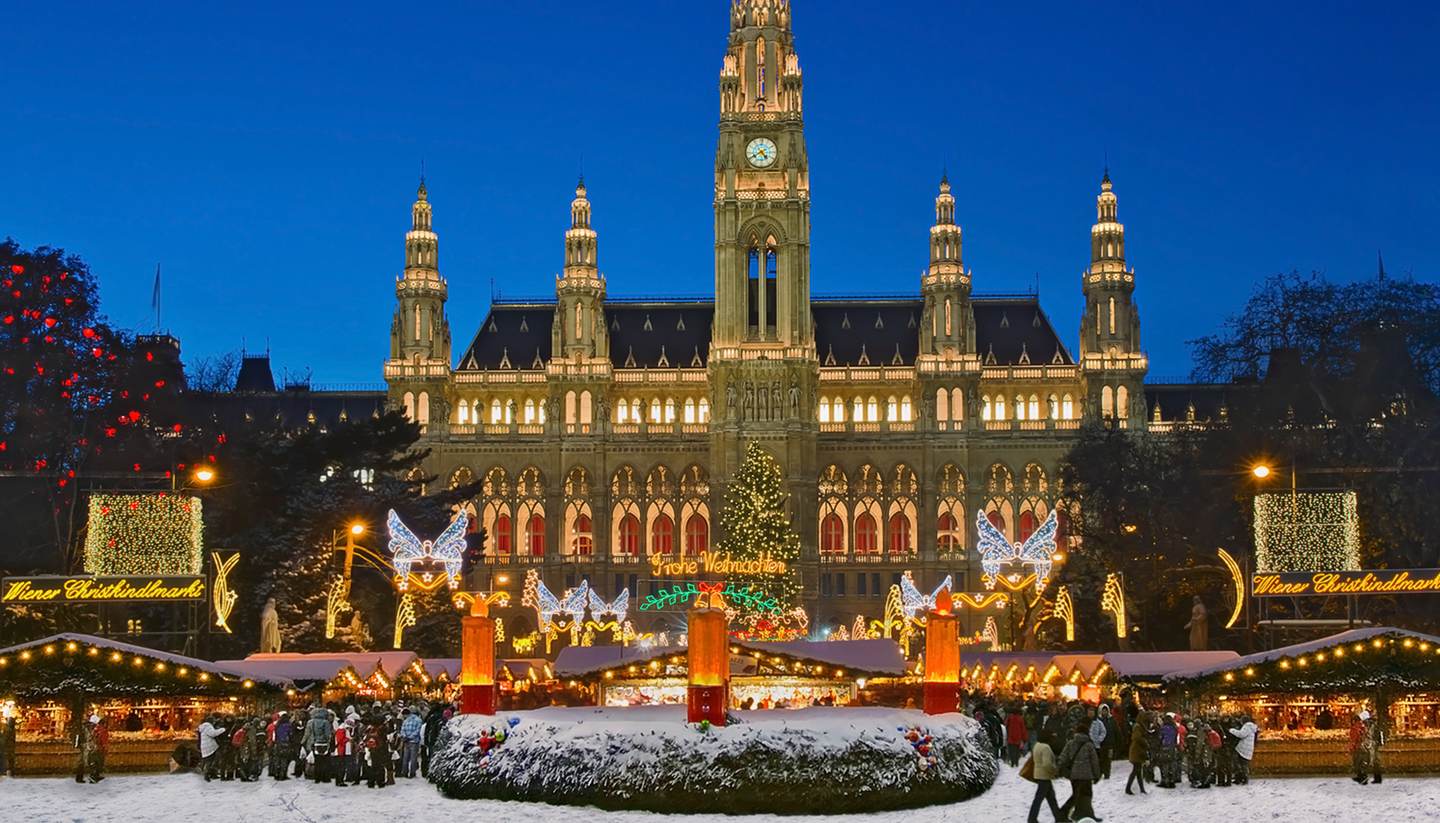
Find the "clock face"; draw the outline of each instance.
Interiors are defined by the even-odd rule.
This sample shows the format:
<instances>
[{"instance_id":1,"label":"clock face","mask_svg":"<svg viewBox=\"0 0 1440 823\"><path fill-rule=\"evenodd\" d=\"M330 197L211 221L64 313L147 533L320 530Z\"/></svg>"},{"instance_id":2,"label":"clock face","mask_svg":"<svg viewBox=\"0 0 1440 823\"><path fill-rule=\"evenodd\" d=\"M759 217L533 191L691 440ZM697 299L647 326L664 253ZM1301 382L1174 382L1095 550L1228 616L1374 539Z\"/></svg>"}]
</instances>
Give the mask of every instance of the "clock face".
<instances>
[{"instance_id":1,"label":"clock face","mask_svg":"<svg viewBox=\"0 0 1440 823\"><path fill-rule=\"evenodd\" d=\"M749 143L746 150L746 156L749 163L756 168L767 168L773 165L779 156L775 143L768 138L757 138Z\"/></svg>"}]
</instances>

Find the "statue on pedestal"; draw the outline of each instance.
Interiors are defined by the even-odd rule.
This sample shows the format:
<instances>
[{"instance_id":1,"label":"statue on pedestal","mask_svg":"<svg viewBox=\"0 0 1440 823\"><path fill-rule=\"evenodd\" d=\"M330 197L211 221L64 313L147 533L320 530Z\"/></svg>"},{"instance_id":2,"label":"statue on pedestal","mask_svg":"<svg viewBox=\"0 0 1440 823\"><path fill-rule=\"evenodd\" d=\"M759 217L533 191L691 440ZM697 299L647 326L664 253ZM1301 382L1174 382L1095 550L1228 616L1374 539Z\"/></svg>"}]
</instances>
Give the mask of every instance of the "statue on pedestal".
<instances>
[{"instance_id":1,"label":"statue on pedestal","mask_svg":"<svg viewBox=\"0 0 1440 823\"><path fill-rule=\"evenodd\" d=\"M1196 595L1193 599L1191 618L1185 627L1189 632L1189 645L1191 651L1201 651L1208 650L1208 612L1200 597Z\"/></svg>"},{"instance_id":2,"label":"statue on pedestal","mask_svg":"<svg viewBox=\"0 0 1440 823\"><path fill-rule=\"evenodd\" d=\"M278 613L275 599L272 595L267 601L262 611L259 649L260 653L270 654L279 653L281 648L281 640Z\"/></svg>"}]
</instances>

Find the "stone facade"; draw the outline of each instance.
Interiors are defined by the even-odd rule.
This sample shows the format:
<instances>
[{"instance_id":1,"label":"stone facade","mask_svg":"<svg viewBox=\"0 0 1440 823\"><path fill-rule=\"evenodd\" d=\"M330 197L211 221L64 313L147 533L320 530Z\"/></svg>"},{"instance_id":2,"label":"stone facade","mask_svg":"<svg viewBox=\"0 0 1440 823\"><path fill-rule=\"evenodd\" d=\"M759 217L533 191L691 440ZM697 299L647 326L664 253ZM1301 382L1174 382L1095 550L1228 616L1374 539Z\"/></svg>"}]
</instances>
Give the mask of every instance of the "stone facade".
<instances>
[{"instance_id":1,"label":"stone facade","mask_svg":"<svg viewBox=\"0 0 1440 823\"><path fill-rule=\"evenodd\" d=\"M747 442L759 441L781 461L790 486L812 624L849 626L856 616L880 617L888 588L908 569L924 589L953 573L959 590L980 590L973 519L983 510L1014 540L1036 528L1056 503L1055 470L1085 418L1099 416L1133 429L1147 425L1134 272L1124 261L1124 232L1108 172L1100 186L1089 268L1081 275L1085 301L1078 360L1067 350L1034 296L973 296L950 184L941 179L928 243L929 259L914 299L820 299L812 296L809 250L810 177L803 119L803 86L788 0L735 0L720 79L720 122L715 168L715 297L713 301L624 300L607 297L586 185L577 185L553 301L496 302L468 349L453 362L430 202L423 182L413 212L385 373L389 401L422 422L432 472L444 482L486 481L471 511L490 534L488 562L495 571L538 568L557 592L586 578L608 600L624 586L641 596L652 586L648 554L697 552L715 541L716 509Z\"/></svg>"}]
</instances>

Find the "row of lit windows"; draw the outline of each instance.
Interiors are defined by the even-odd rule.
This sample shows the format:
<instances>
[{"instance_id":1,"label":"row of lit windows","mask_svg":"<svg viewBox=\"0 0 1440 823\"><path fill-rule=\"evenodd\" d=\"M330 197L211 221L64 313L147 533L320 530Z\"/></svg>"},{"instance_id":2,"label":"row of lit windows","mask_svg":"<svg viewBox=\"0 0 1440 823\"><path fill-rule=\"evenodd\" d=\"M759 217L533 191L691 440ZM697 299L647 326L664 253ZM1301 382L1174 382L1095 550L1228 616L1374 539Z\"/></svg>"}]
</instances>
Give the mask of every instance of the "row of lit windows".
<instances>
[{"instance_id":1,"label":"row of lit windows","mask_svg":"<svg viewBox=\"0 0 1440 823\"><path fill-rule=\"evenodd\" d=\"M912 399L907 395L902 397L889 396L882 407L880 399L876 396L862 397L858 396L848 401L840 397L821 397L819 401L818 418L821 423L841 423L846 421L848 411L851 422L879 422L883 411L885 422L912 422L915 418Z\"/></svg>"},{"instance_id":2,"label":"row of lit windows","mask_svg":"<svg viewBox=\"0 0 1440 823\"><path fill-rule=\"evenodd\" d=\"M503 401L497 398L491 400L487 407L482 400L477 399L473 401L462 399L458 402L457 412L459 424L473 424L508 425L516 423L527 424L544 424L546 420L545 401L534 398L527 398L522 401L512 399Z\"/></svg>"},{"instance_id":3,"label":"row of lit windows","mask_svg":"<svg viewBox=\"0 0 1440 823\"><path fill-rule=\"evenodd\" d=\"M638 515L626 513L617 524L615 556L639 557L644 546L646 555L674 555L678 548L684 555L695 556L709 549L710 529L707 518L701 513L692 513L685 520L683 534L677 535L675 520L667 514L657 515L651 522L647 541L642 544L642 527ZM507 512L496 516L491 526L492 536L490 545L498 555L518 553L540 558L545 552L545 518L538 513L532 513L523 525L523 531L516 533L518 525ZM583 556L593 556L595 545L592 520L588 514L580 513L574 516L571 525L571 545L563 548L562 553Z\"/></svg>"},{"instance_id":4,"label":"row of lit windows","mask_svg":"<svg viewBox=\"0 0 1440 823\"><path fill-rule=\"evenodd\" d=\"M640 399L618 400L616 406L615 421L620 424L647 422L654 424L672 424L679 420L686 424L708 423L710 419L710 406L708 398L702 397L697 399L692 397L679 401L674 398L651 398L648 405Z\"/></svg>"},{"instance_id":5,"label":"row of lit windows","mask_svg":"<svg viewBox=\"0 0 1440 823\"><path fill-rule=\"evenodd\" d=\"M1052 393L1047 397L1043 409L1039 395L1032 394L1027 398L1018 394L1011 401L1002 396L982 396L982 418L987 421L1056 419L1063 420L1076 419L1076 405L1072 395L1068 393L1058 397Z\"/></svg>"}]
</instances>

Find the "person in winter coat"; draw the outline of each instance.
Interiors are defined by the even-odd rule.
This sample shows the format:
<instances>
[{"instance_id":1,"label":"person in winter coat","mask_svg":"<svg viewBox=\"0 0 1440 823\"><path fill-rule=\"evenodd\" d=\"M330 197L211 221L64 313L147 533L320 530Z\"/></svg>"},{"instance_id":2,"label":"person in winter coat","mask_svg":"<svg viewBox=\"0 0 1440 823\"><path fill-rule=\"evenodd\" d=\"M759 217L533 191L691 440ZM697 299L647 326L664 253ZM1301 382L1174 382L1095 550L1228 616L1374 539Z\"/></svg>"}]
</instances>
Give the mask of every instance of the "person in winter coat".
<instances>
[{"instance_id":1,"label":"person in winter coat","mask_svg":"<svg viewBox=\"0 0 1440 823\"><path fill-rule=\"evenodd\" d=\"M400 729L401 737L403 741L403 751L399 773L405 778L414 778L417 771L424 724L417 709L412 707L406 709Z\"/></svg>"},{"instance_id":2,"label":"person in winter coat","mask_svg":"<svg viewBox=\"0 0 1440 823\"><path fill-rule=\"evenodd\" d=\"M420 767L422 776L428 777L430 761L439 739L440 732L446 720L445 715L446 708L441 705L436 705L431 708L425 719L422 741L421 758Z\"/></svg>"},{"instance_id":3,"label":"person in winter coat","mask_svg":"<svg viewBox=\"0 0 1440 823\"><path fill-rule=\"evenodd\" d=\"M1049 737L1042 734L1031 749L1030 757L1033 764L1032 778L1036 784L1036 790L1027 819L1027 823L1038 823L1038 816L1042 803L1048 803L1051 812L1057 822L1062 820L1062 813L1057 801L1053 783L1058 775L1056 756L1051 746Z\"/></svg>"},{"instance_id":4,"label":"person in winter coat","mask_svg":"<svg viewBox=\"0 0 1440 823\"><path fill-rule=\"evenodd\" d=\"M1089 735L1088 723L1076 723L1074 734L1061 753L1057 764L1059 773L1071 781L1072 795L1061 807L1062 819L1097 818L1093 808L1093 785L1100 775L1099 755Z\"/></svg>"},{"instance_id":5,"label":"person in winter coat","mask_svg":"<svg viewBox=\"0 0 1440 823\"><path fill-rule=\"evenodd\" d=\"M1018 767L1021 750L1028 740L1028 731L1025 724L1024 718L1021 714L1018 707L1012 705L1005 719L1006 741L1006 752L1009 763L1013 767Z\"/></svg>"},{"instance_id":6,"label":"person in winter coat","mask_svg":"<svg viewBox=\"0 0 1440 823\"><path fill-rule=\"evenodd\" d=\"M1353 779L1362 785L1368 784L1373 773L1374 783L1381 784L1382 778L1379 750L1384 741L1378 723L1368 710L1363 710L1353 719L1350 731L1350 748L1355 774Z\"/></svg>"},{"instance_id":7,"label":"person in winter coat","mask_svg":"<svg viewBox=\"0 0 1440 823\"><path fill-rule=\"evenodd\" d=\"M1160 725L1160 788L1175 788L1180 779L1180 731L1173 714L1167 714Z\"/></svg>"},{"instance_id":8,"label":"person in winter coat","mask_svg":"<svg viewBox=\"0 0 1440 823\"><path fill-rule=\"evenodd\" d=\"M1113 758L1113 747L1116 736L1114 724L1109 706L1105 704L1100 704L1096 717L1092 720L1088 733L1097 750L1100 762L1100 779L1110 779L1110 763Z\"/></svg>"},{"instance_id":9,"label":"person in winter coat","mask_svg":"<svg viewBox=\"0 0 1440 823\"><path fill-rule=\"evenodd\" d=\"M332 775L332 753L334 742L333 738L332 715L329 710L316 704L312 709L302 739L303 760L313 759L311 778L317 783L329 782Z\"/></svg>"},{"instance_id":10,"label":"person in winter coat","mask_svg":"<svg viewBox=\"0 0 1440 823\"><path fill-rule=\"evenodd\" d=\"M371 788L384 787L387 782L387 772L391 758L391 753L384 721L377 718L367 729L364 741L364 755L366 759L366 785Z\"/></svg>"},{"instance_id":11,"label":"person in winter coat","mask_svg":"<svg viewBox=\"0 0 1440 823\"><path fill-rule=\"evenodd\" d=\"M76 733L74 743L77 753L75 772L75 782L84 784L87 774L91 783L98 783L103 777L104 756L108 743L108 733L101 724L99 716L92 714Z\"/></svg>"},{"instance_id":12,"label":"person in winter coat","mask_svg":"<svg viewBox=\"0 0 1440 823\"><path fill-rule=\"evenodd\" d=\"M209 782L218 775L220 763L220 748L222 741L228 739L228 730L220 720L218 715L211 715L198 729L199 746L201 757L201 765L205 781Z\"/></svg>"},{"instance_id":13,"label":"person in winter coat","mask_svg":"<svg viewBox=\"0 0 1440 823\"><path fill-rule=\"evenodd\" d=\"M294 757L291 741L293 732L293 726L288 712L282 711L277 714L274 723L266 730L269 741L269 759L270 775L274 780L281 781L289 779L290 760Z\"/></svg>"},{"instance_id":14,"label":"person in winter coat","mask_svg":"<svg viewBox=\"0 0 1440 823\"><path fill-rule=\"evenodd\" d=\"M1144 765L1146 761L1148 748L1147 743L1149 736L1144 717L1140 717L1135 720L1131 733L1128 754L1128 760L1132 767L1131 772L1127 780L1125 791L1127 795L1133 795L1132 785L1138 783L1140 794L1146 794L1144 772Z\"/></svg>"},{"instance_id":15,"label":"person in winter coat","mask_svg":"<svg viewBox=\"0 0 1440 823\"><path fill-rule=\"evenodd\" d=\"M1256 724L1250 719L1246 718L1244 724L1237 728L1230 728L1227 735L1236 739L1233 744L1235 756L1231 764L1233 782L1243 785L1248 783L1250 764L1254 756L1254 752L1259 730Z\"/></svg>"}]
</instances>

